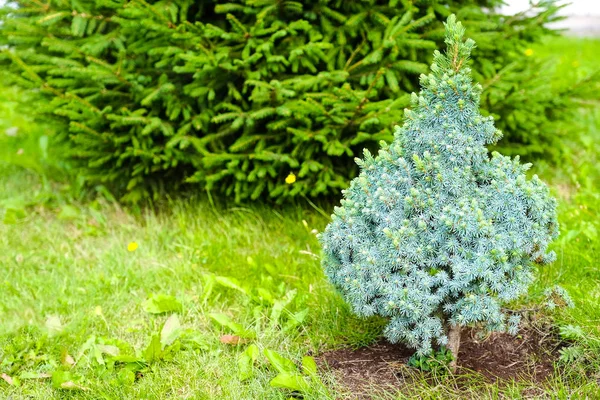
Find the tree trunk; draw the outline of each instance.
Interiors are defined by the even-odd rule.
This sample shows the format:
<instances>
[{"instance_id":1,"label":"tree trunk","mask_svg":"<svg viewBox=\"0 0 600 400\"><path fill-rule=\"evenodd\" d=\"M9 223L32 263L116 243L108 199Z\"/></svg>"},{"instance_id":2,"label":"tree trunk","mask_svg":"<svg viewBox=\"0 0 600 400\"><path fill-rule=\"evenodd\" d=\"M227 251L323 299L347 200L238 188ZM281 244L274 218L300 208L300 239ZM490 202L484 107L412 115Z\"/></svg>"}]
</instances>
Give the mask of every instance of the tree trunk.
<instances>
[{"instance_id":1,"label":"tree trunk","mask_svg":"<svg viewBox=\"0 0 600 400\"><path fill-rule=\"evenodd\" d=\"M450 326L448 334L448 344L447 348L451 353L454 359L450 362L449 366L452 372L455 373L457 368L457 363L461 337L460 338L461 328L459 325Z\"/></svg>"}]
</instances>

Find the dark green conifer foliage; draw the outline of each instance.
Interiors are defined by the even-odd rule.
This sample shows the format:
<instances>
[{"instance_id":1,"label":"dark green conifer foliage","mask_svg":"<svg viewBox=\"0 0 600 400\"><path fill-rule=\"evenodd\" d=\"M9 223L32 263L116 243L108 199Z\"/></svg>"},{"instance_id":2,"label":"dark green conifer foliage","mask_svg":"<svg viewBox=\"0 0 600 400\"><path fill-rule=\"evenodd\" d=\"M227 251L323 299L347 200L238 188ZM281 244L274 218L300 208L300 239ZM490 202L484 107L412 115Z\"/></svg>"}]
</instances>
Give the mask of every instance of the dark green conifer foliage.
<instances>
[{"instance_id":1,"label":"dark green conifer foliage","mask_svg":"<svg viewBox=\"0 0 600 400\"><path fill-rule=\"evenodd\" d=\"M339 192L357 172L352 158L364 147L374 147L379 140L392 140L392 127L402 122L404 109L409 103L409 93L418 89L418 74L427 72L431 51L443 42L443 22L452 11L458 15L480 46L473 55L474 78L485 86L484 111L499 116L498 126L523 155L558 148L552 145L555 135L539 135L573 109L573 98L589 96L590 85L579 86L563 98L549 87L540 89L540 65L523 54L530 43L548 32L543 24L554 19L557 8L552 1L544 1L532 16L519 15L508 19L489 10L502 3L498 0L453 1L449 0L309 0L304 2L271 0L193 1L99 0L17 0L0 10L0 71L17 85L39 91L45 100L39 107L40 114L53 116L66 127L60 130L90 183L106 183L128 201L135 202L159 192L162 187L197 182L199 187L233 196L237 200L270 196L281 200L299 195L317 196ZM294 184L285 184L285 177L292 171L298 178Z\"/></svg>"}]
</instances>

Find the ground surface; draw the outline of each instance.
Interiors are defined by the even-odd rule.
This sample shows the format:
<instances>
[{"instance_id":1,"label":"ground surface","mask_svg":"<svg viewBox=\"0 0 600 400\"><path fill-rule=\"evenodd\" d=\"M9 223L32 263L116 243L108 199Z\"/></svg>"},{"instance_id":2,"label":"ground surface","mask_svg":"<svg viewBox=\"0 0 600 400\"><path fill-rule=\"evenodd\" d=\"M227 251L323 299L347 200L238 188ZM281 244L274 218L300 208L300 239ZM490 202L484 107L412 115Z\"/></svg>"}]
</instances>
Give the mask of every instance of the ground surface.
<instances>
[{"instance_id":1,"label":"ground surface","mask_svg":"<svg viewBox=\"0 0 600 400\"><path fill-rule=\"evenodd\" d=\"M543 386L554 371L554 364L558 357L558 342L557 338L535 329L524 329L516 336L500 333L494 333L486 337L479 337L479 330L463 330L457 375L477 373L489 381L500 385L515 381L520 381L533 383ZM318 359L323 370L334 374L342 386L342 391L357 398L370 398L373 391L394 393L409 390L415 379L415 370L407 366L408 362L414 351L399 344L392 344L384 340L372 345L355 349L347 348L325 352Z\"/></svg>"},{"instance_id":2,"label":"ground surface","mask_svg":"<svg viewBox=\"0 0 600 400\"><path fill-rule=\"evenodd\" d=\"M571 293L576 305L573 309L541 313L540 320L553 323L553 335L562 341L561 360L551 364L540 355L553 347L535 345L538 337L525 333L522 338L492 337L481 344L465 337L462 365L476 371L456 377L432 376L404 366L407 351L378 344L384 321L377 319L357 320L325 280L318 261L319 248L314 232L325 227L327 212L303 205L280 208L266 207L212 206L205 199L166 200L154 210L122 209L101 186L86 198L57 155L60 150L48 146L46 127L33 125L12 99L23 94L4 89L0 94L0 210L0 399L287 399L295 390L310 399L338 399L352 393L352 383L381 372L374 365L399 369L412 380L409 388L401 386L383 393L367 387L370 398L462 399L467 398L599 398L600 310L599 230L600 212L598 157L600 118L599 110L583 111L575 122L583 137L576 145L564 138L574 156L559 166L537 163L533 170L549 182L558 199L562 236L554 245L559 260L539 271L530 292L515 308L539 306L544 288L559 283ZM600 42L559 39L535 51L534 57L554 54L561 62L557 77L583 73L599 64ZM546 380L498 381L489 374L510 379L532 362ZM302 357L313 355L321 366L318 377L309 360ZM356 363L357 356L377 360L373 363Z\"/></svg>"}]
</instances>

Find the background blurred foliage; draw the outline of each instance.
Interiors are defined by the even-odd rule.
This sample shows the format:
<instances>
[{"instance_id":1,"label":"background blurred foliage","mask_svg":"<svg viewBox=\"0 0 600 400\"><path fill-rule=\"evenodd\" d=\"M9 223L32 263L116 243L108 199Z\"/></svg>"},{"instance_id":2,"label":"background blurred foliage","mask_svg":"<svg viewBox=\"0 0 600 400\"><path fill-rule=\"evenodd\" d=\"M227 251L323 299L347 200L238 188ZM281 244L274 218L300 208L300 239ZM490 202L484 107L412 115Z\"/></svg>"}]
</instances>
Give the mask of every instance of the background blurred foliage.
<instances>
[{"instance_id":1,"label":"background blurred foliage","mask_svg":"<svg viewBox=\"0 0 600 400\"><path fill-rule=\"evenodd\" d=\"M401 123L410 92L417 90L418 74L427 72L431 49L440 47L443 33L442 21L454 11L478 45L472 63L476 79L484 85L482 110L497 117L497 125L506 135L500 146L506 154L561 156L560 140L572 131L571 120L581 101L593 99L598 88L598 75L577 76L564 87L551 84L552 65L535 56L529 46L549 32L544 26L557 18L555 1L541 1L530 12L508 17L495 12L498 0L460 1L437 0L293 1L263 0L216 1L58 0L44 3L24 0L12 2L0 12L0 45L6 46L0 55L3 78L35 95L37 117L50 117L58 126L58 138L88 184L106 186L130 203L194 182L206 189L234 197L236 201L270 196L281 201L298 195L315 197L338 193L357 172L353 158L363 147L376 148L378 140L390 140L393 126ZM299 179L288 185L284 179L292 171Z\"/></svg>"}]
</instances>

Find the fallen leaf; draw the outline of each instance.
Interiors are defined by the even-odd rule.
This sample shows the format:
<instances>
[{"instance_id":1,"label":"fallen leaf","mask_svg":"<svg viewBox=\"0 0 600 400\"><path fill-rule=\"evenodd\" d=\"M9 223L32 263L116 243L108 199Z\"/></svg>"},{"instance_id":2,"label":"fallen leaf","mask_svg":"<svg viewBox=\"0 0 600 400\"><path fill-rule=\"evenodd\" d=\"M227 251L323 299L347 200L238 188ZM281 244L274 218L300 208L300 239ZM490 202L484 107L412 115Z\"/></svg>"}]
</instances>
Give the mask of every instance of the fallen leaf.
<instances>
[{"instance_id":1,"label":"fallen leaf","mask_svg":"<svg viewBox=\"0 0 600 400\"><path fill-rule=\"evenodd\" d=\"M62 361L63 365L68 366L73 366L75 365L75 361L73 357L67 353L66 352Z\"/></svg>"},{"instance_id":2,"label":"fallen leaf","mask_svg":"<svg viewBox=\"0 0 600 400\"><path fill-rule=\"evenodd\" d=\"M14 384L13 380L10 376L5 373L3 373L0 375L0 379L1 378L5 381L10 385L12 385Z\"/></svg>"},{"instance_id":3,"label":"fallen leaf","mask_svg":"<svg viewBox=\"0 0 600 400\"><path fill-rule=\"evenodd\" d=\"M233 335L222 335L220 338L220 342L224 344L236 345L245 343L247 340L240 337L241 336Z\"/></svg>"},{"instance_id":4,"label":"fallen leaf","mask_svg":"<svg viewBox=\"0 0 600 400\"><path fill-rule=\"evenodd\" d=\"M160 341L163 348L172 344L176 340L178 339L182 332L180 322L176 314L172 314L167 320L164 325L161 331L161 337Z\"/></svg>"},{"instance_id":5,"label":"fallen leaf","mask_svg":"<svg viewBox=\"0 0 600 400\"><path fill-rule=\"evenodd\" d=\"M45 322L45 326L51 335L54 334L60 333L63 329L62 324L59 317L57 316L49 316Z\"/></svg>"},{"instance_id":6,"label":"fallen leaf","mask_svg":"<svg viewBox=\"0 0 600 400\"><path fill-rule=\"evenodd\" d=\"M51 378L52 375L48 373L42 373L28 372L24 372L20 374L20 379L38 379Z\"/></svg>"},{"instance_id":7,"label":"fallen leaf","mask_svg":"<svg viewBox=\"0 0 600 400\"><path fill-rule=\"evenodd\" d=\"M120 354L120 350L117 346L111 345L106 345L100 344L96 346L101 353L106 354L113 357L117 356Z\"/></svg>"},{"instance_id":8,"label":"fallen leaf","mask_svg":"<svg viewBox=\"0 0 600 400\"><path fill-rule=\"evenodd\" d=\"M5 134L8 136L13 137L17 136L17 135L19 128L15 126L11 127L10 127L5 130Z\"/></svg>"}]
</instances>

